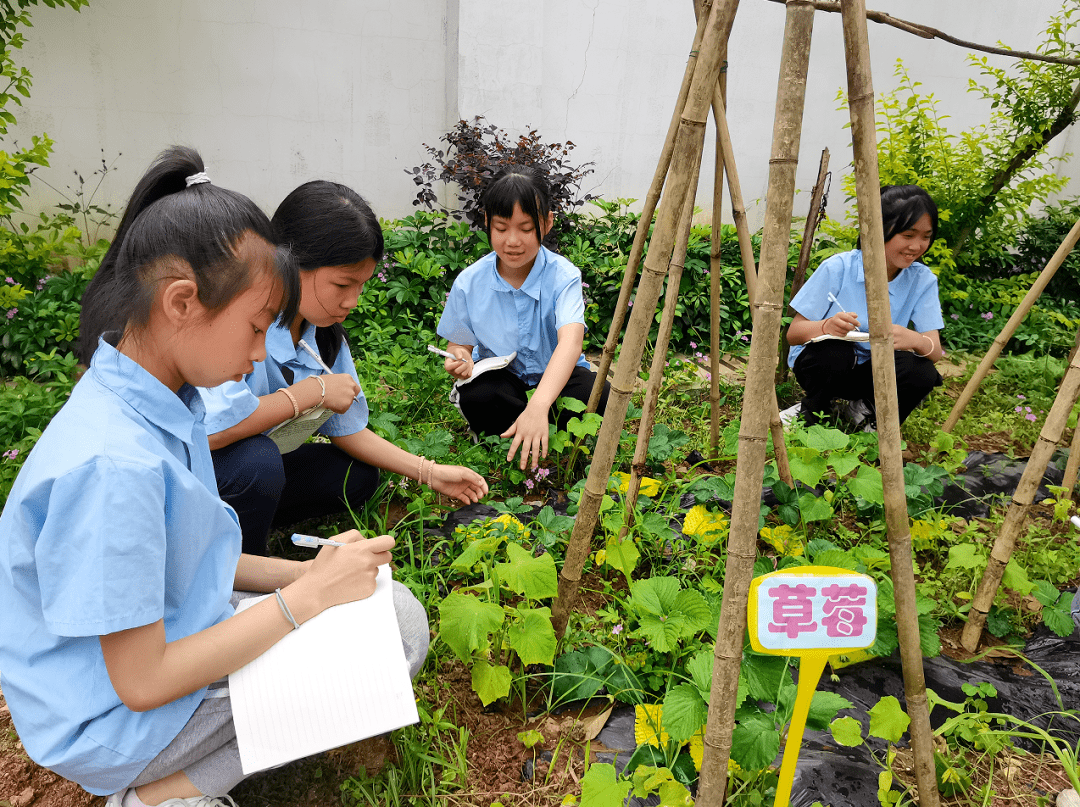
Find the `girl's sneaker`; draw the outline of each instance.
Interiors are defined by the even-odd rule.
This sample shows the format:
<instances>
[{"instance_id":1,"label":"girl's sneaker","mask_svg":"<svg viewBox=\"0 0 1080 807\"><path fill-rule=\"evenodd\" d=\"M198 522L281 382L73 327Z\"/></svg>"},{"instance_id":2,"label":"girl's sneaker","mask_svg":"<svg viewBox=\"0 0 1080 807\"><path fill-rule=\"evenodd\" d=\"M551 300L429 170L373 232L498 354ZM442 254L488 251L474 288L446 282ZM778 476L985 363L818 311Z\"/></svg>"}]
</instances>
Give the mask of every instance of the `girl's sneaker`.
<instances>
[{"instance_id":1,"label":"girl's sneaker","mask_svg":"<svg viewBox=\"0 0 1080 807\"><path fill-rule=\"evenodd\" d=\"M204 796L189 798L172 798L160 803L159 807L238 807L235 801L229 796L218 797ZM124 798L134 789L128 788L120 792L115 793L107 798L105 807L125 807Z\"/></svg>"}]
</instances>

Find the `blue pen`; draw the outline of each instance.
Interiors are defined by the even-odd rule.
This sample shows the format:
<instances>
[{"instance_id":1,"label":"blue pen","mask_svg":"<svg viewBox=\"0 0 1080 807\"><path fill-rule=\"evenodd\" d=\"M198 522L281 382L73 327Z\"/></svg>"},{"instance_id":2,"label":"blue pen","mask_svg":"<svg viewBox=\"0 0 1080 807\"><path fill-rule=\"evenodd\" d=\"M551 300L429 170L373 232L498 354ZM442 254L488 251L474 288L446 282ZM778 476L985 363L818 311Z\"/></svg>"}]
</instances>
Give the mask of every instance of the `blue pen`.
<instances>
[{"instance_id":1,"label":"blue pen","mask_svg":"<svg viewBox=\"0 0 1080 807\"><path fill-rule=\"evenodd\" d=\"M330 539L309 535L294 533L291 539L294 545L313 548L324 545L337 547L344 546L344 543Z\"/></svg>"},{"instance_id":2,"label":"blue pen","mask_svg":"<svg viewBox=\"0 0 1080 807\"><path fill-rule=\"evenodd\" d=\"M828 295L828 299L837 306L840 311L844 313L849 313L841 305L833 293L829 292Z\"/></svg>"}]
</instances>

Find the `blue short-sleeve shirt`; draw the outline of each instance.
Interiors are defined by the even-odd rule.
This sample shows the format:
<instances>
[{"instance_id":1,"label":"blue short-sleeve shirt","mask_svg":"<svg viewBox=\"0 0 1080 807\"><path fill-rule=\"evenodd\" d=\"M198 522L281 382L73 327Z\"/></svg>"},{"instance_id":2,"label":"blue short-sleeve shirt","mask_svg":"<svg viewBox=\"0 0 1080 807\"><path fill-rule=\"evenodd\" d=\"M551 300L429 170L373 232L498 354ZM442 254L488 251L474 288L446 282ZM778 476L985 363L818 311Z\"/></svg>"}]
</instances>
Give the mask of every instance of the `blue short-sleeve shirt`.
<instances>
[{"instance_id":1,"label":"blue short-sleeve shirt","mask_svg":"<svg viewBox=\"0 0 1080 807\"><path fill-rule=\"evenodd\" d=\"M809 320L821 320L840 312L840 308L857 314L861 330L869 328L864 270L861 249L831 256L823 262L789 303L793 309ZM926 265L916 262L899 272L889 284L891 323L907 327L911 323L918 332L940 330L944 326L938 294L938 279ZM863 363L871 357L868 343L852 343L855 348L858 362ZM804 345L791 346L788 357L789 366L793 366ZM830 292L838 299L839 307L827 298Z\"/></svg>"},{"instance_id":2,"label":"blue short-sleeve shirt","mask_svg":"<svg viewBox=\"0 0 1080 807\"><path fill-rule=\"evenodd\" d=\"M214 388L198 388L206 409L206 429L209 434L221 432L245 420L258 408L259 398L301 381L310 376L324 374L323 370L314 358L293 342L289 329L276 323L266 332L266 345L267 357L263 362L255 363L254 370L238 382L231 381ZM362 431L367 425L370 413L362 390L346 412L332 415L317 431L327 437L346 436ZM347 344L343 344L331 368L333 374L344 373L349 375L359 384L355 366ZM302 336L306 343L316 349L315 326L308 322ZM282 368L287 368L293 380L287 380Z\"/></svg>"},{"instance_id":3,"label":"blue short-sleeve shirt","mask_svg":"<svg viewBox=\"0 0 1080 807\"><path fill-rule=\"evenodd\" d=\"M584 302L580 270L569 261L542 246L521 289L514 289L497 271L497 254L492 252L467 268L455 279L437 329L439 336L454 344L474 345L473 360L518 353L509 368L530 386L538 385L558 343L558 329L570 323L584 324ZM576 365L588 368L589 364L582 353Z\"/></svg>"},{"instance_id":4,"label":"blue short-sleeve shirt","mask_svg":"<svg viewBox=\"0 0 1080 807\"><path fill-rule=\"evenodd\" d=\"M33 448L13 487L0 519L0 682L22 743L33 760L100 796L127 786L180 732L204 697L203 689L147 712L136 713L124 706L110 682L98 637L164 620L167 642L193 634L232 616L230 599L242 537L234 511L219 500L198 395L190 386L173 393L139 365L101 341L89 369Z\"/></svg>"}]
</instances>

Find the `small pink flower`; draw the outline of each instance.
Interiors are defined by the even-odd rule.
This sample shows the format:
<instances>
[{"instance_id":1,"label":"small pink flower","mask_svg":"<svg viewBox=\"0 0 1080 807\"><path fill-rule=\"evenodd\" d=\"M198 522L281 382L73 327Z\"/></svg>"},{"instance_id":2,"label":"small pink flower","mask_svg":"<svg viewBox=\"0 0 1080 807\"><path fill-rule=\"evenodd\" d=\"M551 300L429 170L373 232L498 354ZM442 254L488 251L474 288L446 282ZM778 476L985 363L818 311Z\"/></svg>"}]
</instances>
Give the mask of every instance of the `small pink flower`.
<instances>
[{"instance_id":1,"label":"small pink flower","mask_svg":"<svg viewBox=\"0 0 1080 807\"><path fill-rule=\"evenodd\" d=\"M9 320L14 318L16 316L18 309L14 307L7 310L7 317Z\"/></svg>"},{"instance_id":2,"label":"small pink flower","mask_svg":"<svg viewBox=\"0 0 1080 807\"><path fill-rule=\"evenodd\" d=\"M530 491L533 489L535 482L531 479L526 479L524 482L526 489Z\"/></svg>"},{"instance_id":3,"label":"small pink flower","mask_svg":"<svg viewBox=\"0 0 1080 807\"><path fill-rule=\"evenodd\" d=\"M616 635L620 634L624 628L621 622L612 628L612 633Z\"/></svg>"},{"instance_id":4,"label":"small pink flower","mask_svg":"<svg viewBox=\"0 0 1080 807\"><path fill-rule=\"evenodd\" d=\"M689 344L689 345L692 349L696 349L697 348L697 344L695 342L691 341Z\"/></svg>"},{"instance_id":5,"label":"small pink flower","mask_svg":"<svg viewBox=\"0 0 1080 807\"><path fill-rule=\"evenodd\" d=\"M1025 400L1026 398L1027 397L1022 394L1017 394L1016 397L1021 400Z\"/></svg>"},{"instance_id":6,"label":"small pink flower","mask_svg":"<svg viewBox=\"0 0 1080 807\"><path fill-rule=\"evenodd\" d=\"M1036 415L1032 414L1026 414L1025 419L1030 421L1034 423L1037 419Z\"/></svg>"},{"instance_id":7,"label":"small pink flower","mask_svg":"<svg viewBox=\"0 0 1080 807\"><path fill-rule=\"evenodd\" d=\"M9 276L5 278L6 283L11 284L15 284L15 282L13 278Z\"/></svg>"},{"instance_id":8,"label":"small pink flower","mask_svg":"<svg viewBox=\"0 0 1080 807\"><path fill-rule=\"evenodd\" d=\"M17 457L19 453L19 449L12 449L3 453L3 458L6 460L13 460Z\"/></svg>"}]
</instances>

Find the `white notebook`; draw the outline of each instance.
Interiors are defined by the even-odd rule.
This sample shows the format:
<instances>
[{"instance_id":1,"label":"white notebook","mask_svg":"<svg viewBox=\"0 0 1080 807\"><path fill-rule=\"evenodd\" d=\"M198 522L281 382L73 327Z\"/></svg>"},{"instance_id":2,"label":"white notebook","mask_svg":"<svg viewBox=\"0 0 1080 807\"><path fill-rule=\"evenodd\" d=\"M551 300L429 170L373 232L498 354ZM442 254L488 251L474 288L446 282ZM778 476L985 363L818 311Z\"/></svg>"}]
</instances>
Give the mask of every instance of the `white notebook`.
<instances>
[{"instance_id":1,"label":"white notebook","mask_svg":"<svg viewBox=\"0 0 1080 807\"><path fill-rule=\"evenodd\" d=\"M278 426L266 433L275 443L282 454L290 453L301 445L321 426L335 413L328 408L318 407L310 412L302 414L285 421Z\"/></svg>"},{"instance_id":2,"label":"white notebook","mask_svg":"<svg viewBox=\"0 0 1080 807\"><path fill-rule=\"evenodd\" d=\"M843 336L836 336L829 334L820 335L809 340L811 342L817 342L825 340L836 340L860 342L865 342L869 341L870 336L868 332L864 332L856 330L852 330Z\"/></svg>"},{"instance_id":3,"label":"white notebook","mask_svg":"<svg viewBox=\"0 0 1080 807\"><path fill-rule=\"evenodd\" d=\"M228 677L242 769L245 775L386 732L417 722L419 717L393 605L391 570L385 565L379 568L375 593L367 599L330 608L287 635L266 652ZM265 598L244 599L237 608L242 610Z\"/></svg>"}]
</instances>

